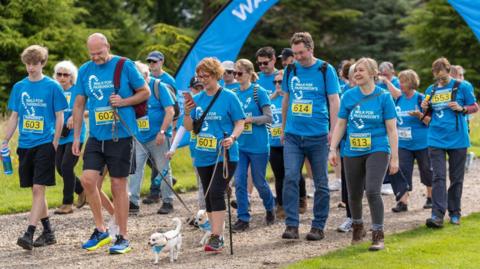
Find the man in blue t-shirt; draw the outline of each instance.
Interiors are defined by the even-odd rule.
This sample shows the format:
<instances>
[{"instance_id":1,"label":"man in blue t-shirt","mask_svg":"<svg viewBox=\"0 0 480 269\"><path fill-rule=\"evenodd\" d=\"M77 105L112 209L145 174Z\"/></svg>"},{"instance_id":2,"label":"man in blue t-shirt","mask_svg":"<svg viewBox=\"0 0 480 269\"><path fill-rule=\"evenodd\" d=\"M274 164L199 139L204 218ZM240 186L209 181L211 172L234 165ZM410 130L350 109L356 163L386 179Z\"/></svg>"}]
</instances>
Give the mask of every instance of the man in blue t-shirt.
<instances>
[{"instance_id":1,"label":"man in blue t-shirt","mask_svg":"<svg viewBox=\"0 0 480 269\"><path fill-rule=\"evenodd\" d=\"M285 222L286 228L281 238L288 239L295 239L299 237L298 233L299 219L298 212L300 169L306 156L311 164L315 188L313 212L314 216L310 231L307 235L306 240L320 240L324 238L324 229L329 210L329 198L327 162L328 154L328 146L330 134L336 122L339 105L339 88L338 79L335 68L323 61L313 56L314 44L311 36L308 32L294 33L290 41L296 62L286 68L282 84L282 88L285 93L282 103L282 130L283 130L285 174L283 193L283 203L286 216Z\"/></svg>"},{"instance_id":2,"label":"man in blue t-shirt","mask_svg":"<svg viewBox=\"0 0 480 269\"><path fill-rule=\"evenodd\" d=\"M150 95L150 90L144 79L135 67L133 62L127 59L120 71L118 80L114 82L114 75L121 57L110 54L110 46L106 37L98 32L88 36L87 46L91 60L87 62L80 67L77 83L78 94L76 98L73 111L74 131L74 139L72 147L72 154L80 156L80 137L84 111L88 98L89 122L90 130L83 157L83 167L82 182L94 219L96 228L88 241L83 244L82 248L89 250L95 250L112 241L104 221L101 210L101 200L97 186L102 184L105 165L110 175L116 221L119 227L119 233L113 246L108 249L111 254L122 254L131 251L130 244L127 238L127 223L129 206L128 202L127 181L127 176L132 172L133 142L132 136L137 132L136 114L132 106L147 101ZM113 88L118 82L118 89Z\"/></svg>"},{"instance_id":3,"label":"man in blue t-shirt","mask_svg":"<svg viewBox=\"0 0 480 269\"><path fill-rule=\"evenodd\" d=\"M275 50L271 47L264 47L259 49L256 53L256 62L259 68L260 72L258 72L258 78L257 82L260 86L266 90L269 96L275 91L274 78L279 71L275 68L276 59L275 54Z\"/></svg>"},{"instance_id":4,"label":"man in blue t-shirt","mask_svg":"<svg viewBox=\"0 0 480 269\"><path fill-rule=\"evenodd\" d=\"M46 186L55 186L55 153L57 149L64 120L63 110L67 108L67 103L60 85L49 77L43 75L43 67L47 64L48 52L46 48L38 45L33 45L26 48L21 55L21 60L25 64L28 76L15 84L11 92L7 108L12 111L6 127L4 139L2 143L2 154L9 151L8 144L18 126L19 132L17 153L19 157L19 176L21 188L32 188L32 204L29 216L29 225L24 235L18 238L17 244L26 250L30 250L34 247L40 247L55 244L56 240L53 230L50 225L47 203L45 194ZM33 242L34 233L39 220L41 221L43 228L42 234Z\"/></svg>"},{"instance_id":5,"label":"man in blue t-shirt","mask_svg":"<svg viewBox=\"0 0 480 269\"><path fill-rule=\"evenodd\" d=\"M222 66L224 69L224 74L223 72L222 78L219 82L219 84L223 87L231 90L235 89L239 87L239 83L236 80L234 74L235 69L235 65L233 61L226 60L228 61L222 61Z\"/></svg>"}]
</instances>

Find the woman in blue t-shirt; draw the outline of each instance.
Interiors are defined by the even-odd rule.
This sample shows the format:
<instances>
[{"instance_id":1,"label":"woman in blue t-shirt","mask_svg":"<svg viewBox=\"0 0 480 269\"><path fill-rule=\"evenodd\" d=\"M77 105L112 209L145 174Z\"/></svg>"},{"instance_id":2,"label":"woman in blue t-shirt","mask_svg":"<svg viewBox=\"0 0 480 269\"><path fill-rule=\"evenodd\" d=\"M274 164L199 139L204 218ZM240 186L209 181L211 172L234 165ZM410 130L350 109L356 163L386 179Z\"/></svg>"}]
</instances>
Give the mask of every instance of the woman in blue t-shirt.
<instances>
[{"instance_id":1,"label":"woman in blue t-shirt","mask_svg":"<svg viewBox=\"0 0 480 269\"><path fill-rule=\"evenodd\" d=\"M430 120L429 116L424 117L423 111L421 108L421 103L424 98L423 94L416 91L420 83L419 78L414 70L408 69L399 73L400 88L402 92L398 92L398 96L395 100L397 115L397 129L399 141L399 173L389 176L394 193L396 197L397 205L391 210L396 213L408 210L408 200L409 192L413 190L412 177L415 159L417 161L420 173L421 182L427 187L427 200L423 208L431 208L432 204L431 199L432 173L429 155L428 157L427 138L428 124Z\"/></svg>"},{"instance_id":2,"label":"woman in blue t-shirt","mask_svg":"<svg viewBox=\"0 0 480 269\"><path fill-rule=\"evenodd\" d=\"M184 105L184 125L187 131L196 131L195 159L194 164L200 176L205 195L206 209L211 225L211 236L204 247L205 251L217 252L222 250L224 245L223 234L226 204L225 204L224 195L229 181L233 175L238 161L238 145L236 141L243 131L245 115L237 97L232 91L220 88L218 82L224 71L219 61L215 58L204 58L196 67L197 76L204 85L205 90L194 96L192 100L186 99ZM224 156L229 159L224 161ZM223 150L228 150L228 153Z\"/></svg>"},{"instance_id":3,"label":"woman in blue t-shirt","mask_svg":"<svg viewBox=\"0 0 480 269\"><path fill-rule=\"evenodd\" d=\"M253 65L248 59L239 59L235 65L235 77L241 86L234 90L240 101L243 110L246 115L244 130L238 140L239 146L239 159L238 168L235 175L235 191L237 202L237 220L233 227L233 231L240 232L246 230L249 226L250 216L248 209L249 205L247 187L248 167L251 166L252 181L263 201L263 204L266 210L266 224L269 225L273 224L275 217L274 211L275 200L265 177L269 154L269 137L266 125L272 122L272 115L269 96L265 89L256 83L252 83L258 78Z\"/></svg>"},{"instance_id":4,"label":"woman in blue t-shirt","mask_svg":"<svg viewBox=\"0 0 480 269\"><path fill-rule=\"evenodd\" d=\"M372 221L372 244L369 249L373 251L384 249L384 235L383 231L384 215L383 203L380 191L387 168L390 166L390 175L398 172L398 140L397 135L395 106L391 95L375 85L375 78L378 73L378 66L374 59L362 58L355 63L354 77L358 86L350 90L343 95L337 121L332 138L329 154L329 161L333 166L337 166L337 149L343 136L346 136L345 145L342 150L344 157L344 163L349 197L348 197L352 218L353 233L352 238L352 244L358 244L366 234L363 226L362 213L362 203L363 193L365 188L370 209Z\"/></svg>"}]
</instances>

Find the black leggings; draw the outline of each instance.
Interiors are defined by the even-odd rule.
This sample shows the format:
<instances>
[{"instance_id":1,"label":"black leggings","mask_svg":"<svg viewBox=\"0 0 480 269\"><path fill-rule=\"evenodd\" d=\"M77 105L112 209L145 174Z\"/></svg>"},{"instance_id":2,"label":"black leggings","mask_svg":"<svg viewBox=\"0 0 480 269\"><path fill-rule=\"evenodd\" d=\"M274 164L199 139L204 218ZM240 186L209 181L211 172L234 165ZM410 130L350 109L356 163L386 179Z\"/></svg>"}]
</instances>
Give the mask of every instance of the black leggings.
<instances>
[{"instance_id":1,"label":"black leggings","mask_svg":"<svg viewBox=\"0 0 480 269\"><path fill-rule=\"evenodd\" d=\"M285 175L284 160L283 151L283 147L270 147L270 153L269 160L275 179L276 201L279 206L283 206L283 200L282 196L283 188L283 183ZM299 183L299 195L301 198L306 197L306 189L305 180L300 170L300 175L301 175Z\"/></svg>"},{"instance_id":2,"label":"black leggings","mask_svg":"<svg viewBox=\"0 0 480 269\"><path fill-rule=\"evenodd\" d=\"M351 218L350 205L349 207L348 198L348 193L346 179L345 173L344 160L342 156L341 158L341 192L342 202L345 203L346 207L346 214L347 218Z\"/></svg>"},{"instance_id":3,"label":"black leggings","mask_svg":"<svg viewBox=\"0 0 480 269\"><path fill-rule=\"evenodd\" d=\"M225 193L228 183L233 176L238 162L228 162L229 177L226 179L223 178L223 162L219 162L213 178L213 180L212 175L214 171L215 165L208 166L204 167L196 167L201 180L204 192L207 194L205 198L206 210L208 212L223 211L226 209L225 198ZM210 184L210 179L212 179L212 183L208 192L208 194L207 189Z\"/></svg>"},{"instance_id":4,"label":"black leggings","mask_svg":"<svg viewBox=\"0 0 480 269\"><path fill-rule=\"evenodd\" d=\"M78 160L78 156L72 155L72 143L66 143L68 144L58 145L56 153L55 160L56 168L60 176L62 176L64 182L63 195L63 204L73 204L74 199L73 194L74 192L78 194L83 193L83 188L78 177L75 176L74 172L74 168ZM82 148L82 144L80 144L80 149Z\"/></svg>"}]
</instances>

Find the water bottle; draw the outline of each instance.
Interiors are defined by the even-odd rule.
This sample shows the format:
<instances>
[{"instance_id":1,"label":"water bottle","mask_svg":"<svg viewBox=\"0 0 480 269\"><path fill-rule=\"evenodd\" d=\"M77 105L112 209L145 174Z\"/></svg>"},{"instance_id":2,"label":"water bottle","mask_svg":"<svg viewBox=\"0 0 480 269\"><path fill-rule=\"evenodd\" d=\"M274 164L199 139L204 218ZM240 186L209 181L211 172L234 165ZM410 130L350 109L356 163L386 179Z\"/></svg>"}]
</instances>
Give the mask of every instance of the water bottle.
<instances>
[{"instance_id":1,"label":"water bottle","mask_svg":"<svg viewBox=\"0 0 480 269\"><path fill-rule=\"evenodd\" d=\"M0 152L2 157L2 161L5 175L6 174L9 175L13 173L11 157L10 156L10 151L8 147L9 146L3 146Z\"/></svg>"}]
</instances>

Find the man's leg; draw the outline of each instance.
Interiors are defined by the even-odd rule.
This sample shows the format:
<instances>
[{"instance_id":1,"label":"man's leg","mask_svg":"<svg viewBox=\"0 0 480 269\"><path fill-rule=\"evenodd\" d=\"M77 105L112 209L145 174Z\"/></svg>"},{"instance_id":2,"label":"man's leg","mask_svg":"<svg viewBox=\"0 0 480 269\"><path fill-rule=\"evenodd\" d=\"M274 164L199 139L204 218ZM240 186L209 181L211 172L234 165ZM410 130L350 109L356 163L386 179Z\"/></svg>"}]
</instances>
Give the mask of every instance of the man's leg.
<instances>
[{"instance_id":1,"label":"man's leg","mask_svg":"<svg viewBox=\"0 0 480 269\"><path fill-rule=\"evenodd\" d=\"M461 199L463 190L463 186L465 169L464 170L466 159L467 153L467 149L466 148L462 149L456 149L448 150L449 162L449 172L450 184L448 190L448 209L451 220L451 222L455 224L459 224L460 223L453 218L459 218L461 214Z\"/></svg>"},{"instance_id":2,"label":"man's leg","mask_svg":"<svg viewBox=\"0 0 480 269\"><path fill-rule=\"evenodd\" d=\"M283 190L283 204L286 215L285 222L286 226L294 227L298 228L299 224L299 190L300 168L303 164L305 156L303 151L301 148L301 137L295 135L287 134L285 135L284 156L285 176Z\"/></svg>"},{"instance_id":3,"label":"man's leg","mask_svg":"<svg viewBox=\"0 0 480 269\"><path fill-rule=\"evenodd\" d=\"M106 232L103 216L101 211L102 205L99 189L97 186L97 182L101 181L102 177L98 171L94 170L84 170L81 179L82 184L85 193L94 218L96 228L101 232Z\"/></svg>"},{"instance_id":4,"label":"man's leg","mask_svg":"<svg viewBox=\"0 0 480 269\"><path fill-rule=\"evenodd\" d=\"M44 218L48 216L48 211L45 194L46 186L42 185L34 184L32 188L32 205L29 218L29 225L37 226L39 220Z\"/></svg>"},{"instance_id":5,"label":"man's leg","mask_svg":"<svg viewBox=\"0 0 480 269\"><path fill-rule=\"evenodd\" d=\"M111 189L113 197L114 210L115 214L115 218L120 230L120 234L126 238L127 234L127 224L128 216L129 202L127 188L127 178L117 178L111 177Z\"/></svg>"},{"instance_id":6,"label":"man's leg","mask_svg":"<svg viewBox=\"0 0 480 269\"><path fill-rule=\"evenodd\" d=\"M137 208L139 205L140 193L143 180L145 163L149 153L146 150L138 141L135 142L136 146L135 154L136 162L135 160L136 166L135 173L129 177L128 190L130 194L130 202L134 204Z\"/></svg>"}]
</instances>

